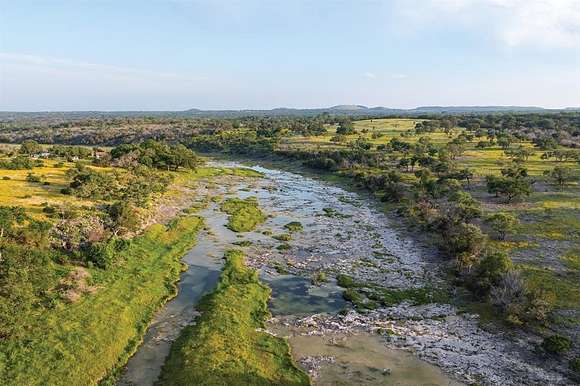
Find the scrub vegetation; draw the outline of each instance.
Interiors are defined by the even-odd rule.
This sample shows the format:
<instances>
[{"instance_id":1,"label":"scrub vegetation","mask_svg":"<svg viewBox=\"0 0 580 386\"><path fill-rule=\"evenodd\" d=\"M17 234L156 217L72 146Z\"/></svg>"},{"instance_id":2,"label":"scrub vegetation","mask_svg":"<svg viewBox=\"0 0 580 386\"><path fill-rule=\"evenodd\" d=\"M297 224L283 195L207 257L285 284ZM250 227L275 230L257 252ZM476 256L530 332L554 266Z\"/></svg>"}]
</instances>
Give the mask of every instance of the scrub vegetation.
<instances>
[{"instance_id":1,"label":"scrub vegetation","mask_svg":"<svg viewBox=\"0 0 580 386\"><path fill-rule=\"evenodd\" d=\"M270 316L267 304L270 294L270 289L259 281L257 271L245 266L243 253L232 249L225 254L226 261L216 290L204 298L197 307L201 313L194 325L186 327L174 345L163 369L158 385L250 385L254 386L267 385L310 385L308 376L294 365L290 356L288 343L261 330L265 322Z\"/></svg>"}]
</instances>

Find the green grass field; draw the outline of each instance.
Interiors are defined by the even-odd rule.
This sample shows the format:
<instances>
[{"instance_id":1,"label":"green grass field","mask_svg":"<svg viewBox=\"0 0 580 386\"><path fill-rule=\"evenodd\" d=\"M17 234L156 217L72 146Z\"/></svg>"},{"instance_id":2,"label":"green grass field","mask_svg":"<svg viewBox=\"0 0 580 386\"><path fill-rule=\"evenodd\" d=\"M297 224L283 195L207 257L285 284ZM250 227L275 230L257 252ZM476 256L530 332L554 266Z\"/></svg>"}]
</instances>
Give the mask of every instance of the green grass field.
<instances>
[{"instance_id":1,"label":"green grass field","mask_svg":"<svg viewBox=\"0 0 580 386\"><path fill-rule=\"evenodd\" d=\"M259 281L257 271L245 266L243 252L231 250L226 253L226 262L216 290L204 298L198 307L202 313L195 325L186 327L174 345L162 371L161 377L157 384L161 386L194 385L217 386L234 385L239 386L310 385L309 377L294 365L290 356L288 344L282 339L260 331L269 315L267 303L270 295L270 289Z\"/></svg>"},{"instance_id":2,"label":"green grass field","mask_svg":"<svg viewBox=\"0 0 580 386\"><path fill-rule=\"evenodd\" d=\"M31 170L16 170L0 169L0 206L22 206L34 217L44 217L41 204L46 203L53 205L60 205L62 204L80 206L91 206L95 205L95 201L80 199L74 196L61 194L60 190L68 185L65 174L74 164L65 162L63 167L54 167L60 161L54 160L43 160L45 167L36 167ZM42 181L46 181L50 185L45 185L42 183L27 182L26 178L29 172L41 177ZM112 170L109 168L96 168L94 169L105 170Z\"/></svg>"}]
</instances>

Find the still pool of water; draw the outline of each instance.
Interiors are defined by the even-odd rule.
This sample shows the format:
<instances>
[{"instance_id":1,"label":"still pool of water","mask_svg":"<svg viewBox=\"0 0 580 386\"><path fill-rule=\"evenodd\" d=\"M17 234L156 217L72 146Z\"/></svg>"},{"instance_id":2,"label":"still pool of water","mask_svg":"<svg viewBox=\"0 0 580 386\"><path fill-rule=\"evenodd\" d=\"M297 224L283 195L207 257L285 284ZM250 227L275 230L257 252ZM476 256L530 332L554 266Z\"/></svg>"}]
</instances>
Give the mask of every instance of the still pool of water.
<instances>
[{"instance_id":1,"label":"still pool of water","mask_svg":"<svg viewBox=\"0 0 580 386\"><path fill-rule=\"evenodd\" d=\"M270 303L270 310L274 316L299 315L306 315L318 313L336 313L343 309L347 305L342 295L343 289L331 282L322 284L318 286L312 284L310 279L293 275L273 275L262 272L260 279L271 287L272 291L272 295Z\"/></svg>"},{"instance_id":2,"label":"still pool of water","mask_svg":"<svg viewBox=\"0 0 580 386\"><path fill-rule=\"evenodd\" d=\"M334 334L330 336L313 336L295 335L288 338L295 358L320 357L326 357L314 378L314 385L319 386L360 385L376 386L380 385L391 386L461 386L462 384L451 380L436 367L415 357L410 353L400 350L395 350L386 348L382 337L368 334L346 335Z\"/></svg>"}]
</instances>

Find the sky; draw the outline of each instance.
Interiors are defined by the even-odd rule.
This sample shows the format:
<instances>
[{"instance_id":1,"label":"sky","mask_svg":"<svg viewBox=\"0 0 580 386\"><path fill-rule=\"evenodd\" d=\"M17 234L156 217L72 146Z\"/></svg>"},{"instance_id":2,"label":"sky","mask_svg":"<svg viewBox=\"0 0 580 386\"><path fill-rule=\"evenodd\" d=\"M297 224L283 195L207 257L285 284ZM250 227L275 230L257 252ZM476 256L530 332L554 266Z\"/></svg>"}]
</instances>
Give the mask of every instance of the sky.
<instances>
[{"instance_id":1,"label":"sky","mask_svg":"<svg viewBox=\"0 0 580 386\"><path fill-rule=\"evenodd\" d=\"M142 110L229 109L266 109L278 107L310 108L346 104L403 108L430 105L520 105L556 108L580 105L580 0L177 0L0 0L0 111Z\"/></svg>"}]
</instances>

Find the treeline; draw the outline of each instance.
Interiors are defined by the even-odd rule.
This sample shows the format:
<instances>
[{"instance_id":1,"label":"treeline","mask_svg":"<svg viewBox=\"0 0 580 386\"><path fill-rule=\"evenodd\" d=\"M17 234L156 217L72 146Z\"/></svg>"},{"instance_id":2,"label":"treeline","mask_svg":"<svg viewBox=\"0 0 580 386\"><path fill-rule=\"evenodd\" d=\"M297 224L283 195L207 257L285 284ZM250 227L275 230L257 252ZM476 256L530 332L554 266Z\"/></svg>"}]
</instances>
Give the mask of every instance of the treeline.
<instances>
[{"instance_id":1,"label":"treeline","mask_svg":"<svg viewBox=\"0 0 580 386\"><path fill-rule=\"evenodd\" d=\"M11 143L20 143L28 139L47 144L92 145L117 145L125 143L137 143L150 139L163 140L169 142L187 142L193 137L200 135L211 135L232 130L243 129L253 131L260 137L279 137L287 135L320 135L326 133L327 125L335 125L341 128L339 134L354 134L350 116L332 115L325 113L317 116L252 116L237 118L163 117L113 117L81 119L54 118L49 120L41 118L0 122L0 142ZM560 113L503 113L448 115L430 115L424 114L413 117L423 121L414 129L417 134L441 130L449 131L456 127L466 128L474 132L478 136L484 136L525 139L541 144L543 148L550 149L557 145L577 148L580 144L580 113L576 112ZM355 119L377 118L370 116Z\"/></svg>"}]
</instances>

